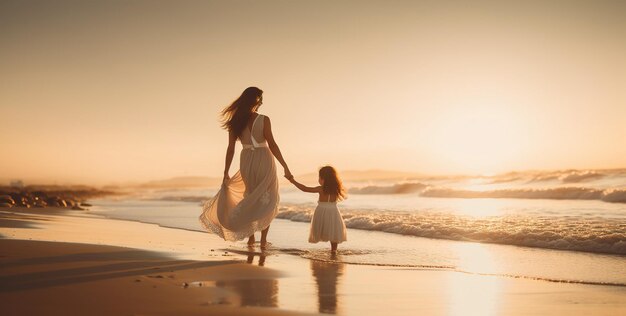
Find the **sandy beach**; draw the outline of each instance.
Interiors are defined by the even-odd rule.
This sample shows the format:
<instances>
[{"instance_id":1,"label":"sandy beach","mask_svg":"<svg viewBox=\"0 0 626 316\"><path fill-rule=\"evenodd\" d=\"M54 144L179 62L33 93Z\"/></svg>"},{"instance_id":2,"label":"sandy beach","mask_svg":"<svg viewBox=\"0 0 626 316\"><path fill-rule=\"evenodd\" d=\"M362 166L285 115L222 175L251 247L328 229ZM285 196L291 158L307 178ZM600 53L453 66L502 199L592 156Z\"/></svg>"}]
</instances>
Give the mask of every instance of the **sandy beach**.
<instances>
[{"instance_id":1,"label":"sandy beach","mask_svg":"<svg viewBox=\"0 0 626 316\"><path fill-rule=\"evenodd\" d=\"M460 315L626 315L626 0L580 1L387 1L381 0L307 1L1 0L0 5L0 143L4 151L0 158L0 316L45 315L335 315L345 316Z\"/></svg>"},{"instance_id":2,"label":"sandy beach","mask_svg":"<svg viewBox=\"0 0 626 316\"><path fill-rule=\"evenodd\" d=\"M45 313L55 315L97 314L102 315L190 315L203 314L228 315L269 315L331 313L346 315L406 315L419 313L433 315L531 315L535 314L618 315L626 312L626 291L623 287L560 283L436 270L355 265L310 260L270 250L266 253L250 252L236 244L227 243L210 234L162 227L152 224L102 218L83 211L50 208L42 209L9 208L0 210L0 281L0 302L9 315L29 315Z\"/></svg>"}]
</instances>

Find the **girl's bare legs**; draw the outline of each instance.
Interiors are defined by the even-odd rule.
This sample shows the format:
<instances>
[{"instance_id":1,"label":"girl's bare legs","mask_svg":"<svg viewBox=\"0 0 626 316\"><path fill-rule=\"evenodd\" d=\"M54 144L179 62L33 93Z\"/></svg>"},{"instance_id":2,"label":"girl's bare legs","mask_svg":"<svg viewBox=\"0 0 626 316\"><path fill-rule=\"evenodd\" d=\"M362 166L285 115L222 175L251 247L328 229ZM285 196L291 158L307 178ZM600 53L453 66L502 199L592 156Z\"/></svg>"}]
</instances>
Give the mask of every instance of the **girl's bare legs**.
<instances>
[{"instance_id":1,"label":"girl's bare legs","mask_svg":"<svg viewBox=\"0 0 626 316\"><path fill-rule=\"evenodd\" d=\"M336 253L337 252L337 248L338 244L337 242L331 242L331 251L332 253Z\"/></svg>"},{"instance_id":2,"label":"girl's bare legs","mask_svg":"<svg viewBox=\"0 0 626 316\"><path fill-rule=\"evenodd\" d=\"M248 242L247 241L248 246L253 246L255 242L255 238L254 234L250 236Z\"/></svg>"},{"instance_id":3,"label":"girl's bare legs","mask_svg":"<svg viewBox=\"0 0 626 316\"><path fill-rule=\"evenodd\" d=\"M265 249L267 245L267 236L269 229L269 225L266 229L262 230L261 237L261 242L260 240L261 245L261 249Z\"/></svg>"}]
</instances>

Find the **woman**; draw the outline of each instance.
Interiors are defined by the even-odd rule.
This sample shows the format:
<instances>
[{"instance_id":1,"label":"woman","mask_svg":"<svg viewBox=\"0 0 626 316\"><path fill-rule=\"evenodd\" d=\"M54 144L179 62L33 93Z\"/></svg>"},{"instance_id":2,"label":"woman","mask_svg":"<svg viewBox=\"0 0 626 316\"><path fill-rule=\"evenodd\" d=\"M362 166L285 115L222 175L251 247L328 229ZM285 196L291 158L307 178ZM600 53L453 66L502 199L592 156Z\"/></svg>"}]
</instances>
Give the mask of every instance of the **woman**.
<instances>
[{"instance_id":1,"label":"woman","mask_svg":"<svg viewBox=\"0 0 626 316\"><path fill-rule=\"evenodd\" d=\"M261 230L261 248L265 249L267 242L267 235L271 221L277 215L279 201L278 186L274 156L284 168L285 177L289 180L292 176L273 137L270 119L266 116L257 113L258 108L262 105L262 95L263 91L256 87L250 87L245 89L241 96L230 105L222 111L223 128L229 131L229 141L226 153L224 176L221 189L213 198L204 204L200 220L205 228L227 240L234 241L241 240L249 236L248 245L252 246L255 242L254 232ZM243 147L240 158L240 170L230 179L229 170L234 154L236 140L241 140Z\"/></svg>"}]
</instances>

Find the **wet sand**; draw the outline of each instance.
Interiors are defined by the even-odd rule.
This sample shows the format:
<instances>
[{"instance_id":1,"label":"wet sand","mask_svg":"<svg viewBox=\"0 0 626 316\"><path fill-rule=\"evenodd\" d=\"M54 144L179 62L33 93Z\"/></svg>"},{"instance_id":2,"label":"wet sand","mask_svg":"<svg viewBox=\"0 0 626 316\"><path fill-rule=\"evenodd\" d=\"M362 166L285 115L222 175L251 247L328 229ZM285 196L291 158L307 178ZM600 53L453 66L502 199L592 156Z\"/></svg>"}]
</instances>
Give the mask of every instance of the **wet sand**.
<instances>
[{"instance_id":1,"label":"wet sand","mask_svg":"<svg viewBox=\"0 0 626 316\"><path fill-rule=\"evenodd\" d=\"M527 315L531 314L620 315L626 313L626 290L622 287L560 283L492 276L484 276L450 271L353 265L309 260L276 251L259 252L258 248L251 252L239 244L227 243L212 235L142 223L101 218L84 211L71 211L59 209L11 209L0 209L0 303L9 315L26 315L41 314L62 315L95 314L188 315L203 314L226 315L277 315L307 313L332 313L344 315L406 315L411 314L448 315Z\"/></svg>"}]
</instances>

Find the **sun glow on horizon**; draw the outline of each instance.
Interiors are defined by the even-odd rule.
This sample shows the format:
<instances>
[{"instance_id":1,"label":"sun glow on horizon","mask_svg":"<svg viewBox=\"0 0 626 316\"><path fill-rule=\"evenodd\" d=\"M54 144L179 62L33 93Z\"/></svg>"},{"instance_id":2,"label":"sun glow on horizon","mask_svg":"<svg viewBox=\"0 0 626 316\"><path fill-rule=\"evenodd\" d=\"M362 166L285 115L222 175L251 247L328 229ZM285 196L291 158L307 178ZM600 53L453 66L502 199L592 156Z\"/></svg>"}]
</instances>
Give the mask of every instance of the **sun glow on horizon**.
<instances>
[{"instance_id":1,"label":"sun glow on horizon","mask_svg":"<svg viewBox=\"0 0 626 316\"><path fill-rule=\"evenodd\" d=\"M438 157L452 169L465 170L470 173L481 174L509 171L514 163L524 152L527 133L524 123L527 119L520 114L514 112L514 108L502 106L453 106L438 118L431 127L432 137L429 144Z\"/></svg>"},{"instance_id":2,"label":"sun glow on horizon","mask_svg":"<svg viewBox=\"0 0 626 316\"><path fill-rule=\"evenodd\" d=\"M626 58L626 2L519 2L477 1L471 8L444 2L409 1L396 3L347 1L335 2L276 1L252 2L165 2L156 7L151 1L101 2L60 0L52 2L11 2L0 10L0 40L6 44L0 52L0 109L6 118L0 126L0 143L11 153L0 156L0 182L19 178L27 182L108 184L118 182L146 181L179 176L221 176L228 136L219 126L217 114L248 86L255 85L266 91L260 112L271 117L275 137L293 173L306 173L326 163L343 170L385 169L430 174L488 174L519 170L626 168L626 146L620 146L626 133Z\"/></svg>"}]
</instances>

